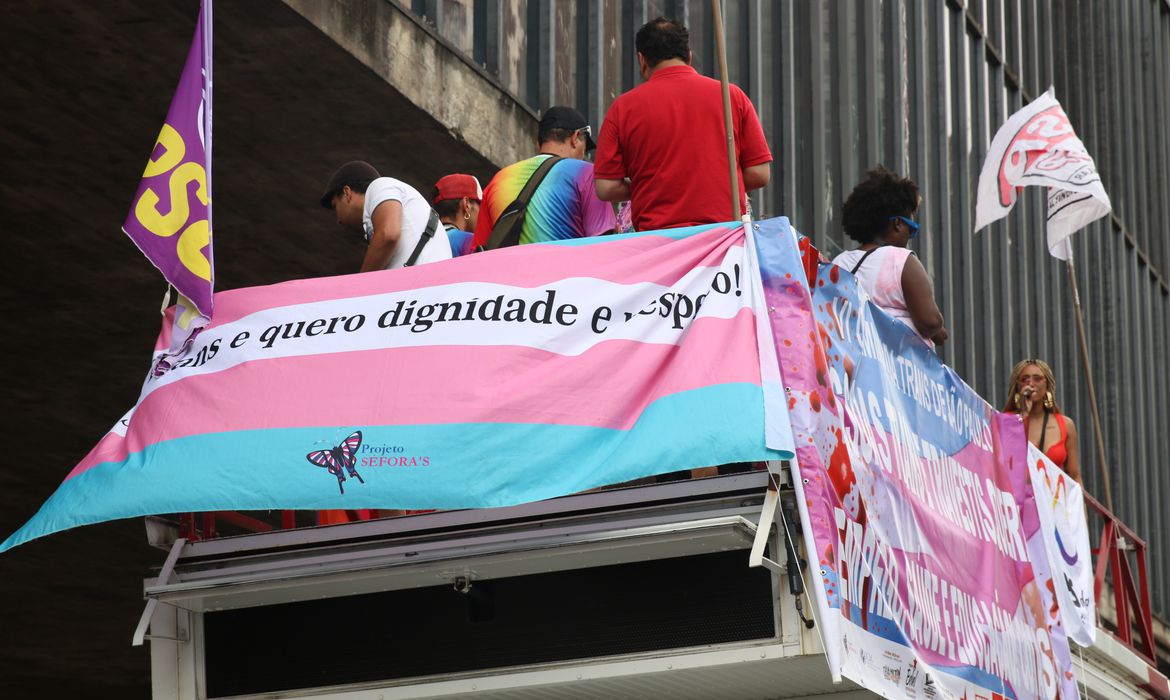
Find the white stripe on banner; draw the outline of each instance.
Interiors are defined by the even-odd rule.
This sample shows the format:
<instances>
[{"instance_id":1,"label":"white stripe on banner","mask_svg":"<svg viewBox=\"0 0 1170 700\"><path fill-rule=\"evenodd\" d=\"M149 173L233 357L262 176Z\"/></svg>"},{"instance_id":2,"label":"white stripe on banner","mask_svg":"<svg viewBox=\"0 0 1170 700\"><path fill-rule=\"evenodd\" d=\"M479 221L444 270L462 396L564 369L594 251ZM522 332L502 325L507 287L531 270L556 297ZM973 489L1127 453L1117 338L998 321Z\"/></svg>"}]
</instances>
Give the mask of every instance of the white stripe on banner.
<instances>
[{"instance_id":1,"label":"white stripe on banner","mask_svg":"<svg viewBox=\"0 0 1170 700\"><path fill-rule=\"evenodd\" d=\"M678 345L696 318L732 318L744 309L751 309L753 296L743 246L730 248L721 265L692 269L671 287L654 283L622 284L586 277L564 279L533 289L500 284L467 282L385 294L331 300L267 309L203 332L184 361L159 378L147 378L140 400L159 388L190 377L220 372L250 361L390 348L457 345L472 346L523 346L575 357L608 340L633 340L646 343Z\"/></svg>"}]
</instances>

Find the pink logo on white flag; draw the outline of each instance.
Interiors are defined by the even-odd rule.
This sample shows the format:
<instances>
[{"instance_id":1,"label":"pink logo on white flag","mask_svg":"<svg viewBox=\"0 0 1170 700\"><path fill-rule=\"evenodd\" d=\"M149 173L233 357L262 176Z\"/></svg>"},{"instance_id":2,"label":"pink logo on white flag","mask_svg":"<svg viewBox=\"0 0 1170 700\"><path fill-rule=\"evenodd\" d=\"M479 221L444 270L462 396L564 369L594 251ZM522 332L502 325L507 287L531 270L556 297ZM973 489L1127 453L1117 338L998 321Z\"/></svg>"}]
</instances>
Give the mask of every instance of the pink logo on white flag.
<instances>
[{"instance_id":1,"label":"pink logo on white flag","mask_svg":"<svg viewBox=\"0 0 1170 700\"><path fill-rule=\"evenodd\" d=\"M1111 212L1111 203L1102 185L1094 161L1075 132L1066 114L1050 90L1010 117L993 140L980 175L976 207L976 231L1006 216L1013 207L1020 189L1030 185L1048 187L1047 241L1050 253L1061 260L1069 257L1067 238L1075 231Z\"/></svg>"}]
</instances>

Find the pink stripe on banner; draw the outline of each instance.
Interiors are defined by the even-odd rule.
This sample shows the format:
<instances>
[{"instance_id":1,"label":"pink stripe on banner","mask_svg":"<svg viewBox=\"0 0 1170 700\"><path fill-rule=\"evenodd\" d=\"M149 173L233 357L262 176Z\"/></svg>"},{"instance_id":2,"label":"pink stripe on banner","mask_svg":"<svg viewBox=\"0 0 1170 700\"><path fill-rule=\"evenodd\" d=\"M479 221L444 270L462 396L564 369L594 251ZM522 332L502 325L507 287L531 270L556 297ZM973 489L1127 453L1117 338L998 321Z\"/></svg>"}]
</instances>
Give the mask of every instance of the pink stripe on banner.
<instances>
[{"instance_id":1,"label":"pink stripe on banner","mask_svg":"<svg viewBox=\"0 0 1170 700\"><path fill-rule=\"evenodd\" d=\"M711 385L745 382L760 385L754 318L749 308L730 319L700 318L690 327L681 346L622 340L604 342L575 357L522 346L434 346L386 349L253 361L218 373L195 376L153 391L137 408L126 440L110 434L71 472L67 480L102 462L120 461L148 446L141 436L151 436L152 443L207 433L293 427L514 422L630 429L648 404L667 395ZM192 413L190 406L204 406L207 410Z\"/></svg>"},{"instance_id":2,"label":"pink stripe on banner","mask_svg":"<svg viewBox=\"0 0 1170 700\"><path fill-rule=\"evenodd\" d=\"M416 290L421 288L466 282L483 282L533 288L592 272L589 276L621 284L652 283L670 285L694 267L718 266L730 249L743 246L739 229L717 228L679 240L652 235L639 236L603 243L575 246L551 244L529 245L460 257L449 261L395 270L292 281L267 286L225 291L215 294L215 318L208 328L215 328L264 309L321 301ZM728 236L741 240L724 248L717 243Z\"/></svg>"}]
</instances>

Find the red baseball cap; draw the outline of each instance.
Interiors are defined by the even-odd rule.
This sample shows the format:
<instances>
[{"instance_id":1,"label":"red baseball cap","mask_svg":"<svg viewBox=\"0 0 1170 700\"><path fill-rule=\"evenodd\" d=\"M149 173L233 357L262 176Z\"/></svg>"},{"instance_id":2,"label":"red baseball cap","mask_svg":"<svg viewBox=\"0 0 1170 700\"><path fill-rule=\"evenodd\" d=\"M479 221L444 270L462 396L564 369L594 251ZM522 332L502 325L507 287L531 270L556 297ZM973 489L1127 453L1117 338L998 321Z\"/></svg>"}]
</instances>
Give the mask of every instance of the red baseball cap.
<instances>
[{"instance_id":1,"label":"red baseball cap","mask_svg":"<svg viewBox=\"0 0 1170 700\"><path fill-rule=\"evenodd\" d=\"M449 174L439 179L435 184L432 199L432 205L447 200L457 200L466 197L479 202L482 198L482 189L479 182L474 176L467 174Z\"/></svg>"}]
</instances>

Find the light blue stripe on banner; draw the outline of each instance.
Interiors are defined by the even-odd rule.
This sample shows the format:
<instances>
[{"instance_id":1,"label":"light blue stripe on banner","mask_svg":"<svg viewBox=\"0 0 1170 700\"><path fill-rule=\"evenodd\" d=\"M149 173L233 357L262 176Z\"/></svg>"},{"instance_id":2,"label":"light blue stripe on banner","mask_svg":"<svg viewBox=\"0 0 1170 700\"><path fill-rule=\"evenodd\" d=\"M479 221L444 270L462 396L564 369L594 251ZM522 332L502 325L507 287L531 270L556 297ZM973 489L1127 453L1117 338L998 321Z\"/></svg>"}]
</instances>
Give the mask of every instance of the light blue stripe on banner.
<instances>
[{"instance_id":1,"label":"light blue stripe on banner","mask_svg":"<svg viewBox=\"0 0 1170 700\"><path fill-rule=\"evenodd\" d=\"M648 406L632 430L541 424L487 423L398 426L352 426L257 430L192 436L154 445L122 462L100 464L62 484L32 519L0 546L0 552L35 538L85 524L149 514L229 510L376 508L443 509L505 506L559 496L655 474L726 463L790 458L793 453L767 449L764 444L762 389L756 384L734 383L701 388L664 397ZM341 495L336 477L305 459L308 453L335 445L356 429L364 432L356 469L365 483L348 477Z\"/></svg>"},{"instance_id":2,"label":"light blue stripe on banner","mask_svg":"<svg viewBox=\"0 0 1170 700\"><path fill-rule=\"evenodd\" d=\"M740 221L715 224L710 224L654 231L637 232L580 238L563 239L541 242L546 245L581 246L597 244L645 236L655 236L678 240L702 233L708 230L719 227L735 228L741 225Z\"/></svg>"}]
</instances>

